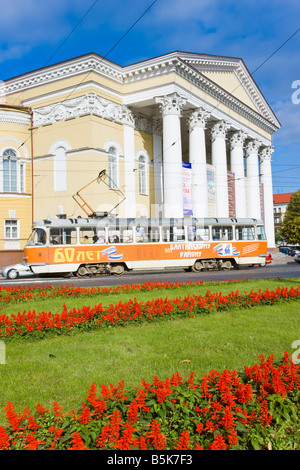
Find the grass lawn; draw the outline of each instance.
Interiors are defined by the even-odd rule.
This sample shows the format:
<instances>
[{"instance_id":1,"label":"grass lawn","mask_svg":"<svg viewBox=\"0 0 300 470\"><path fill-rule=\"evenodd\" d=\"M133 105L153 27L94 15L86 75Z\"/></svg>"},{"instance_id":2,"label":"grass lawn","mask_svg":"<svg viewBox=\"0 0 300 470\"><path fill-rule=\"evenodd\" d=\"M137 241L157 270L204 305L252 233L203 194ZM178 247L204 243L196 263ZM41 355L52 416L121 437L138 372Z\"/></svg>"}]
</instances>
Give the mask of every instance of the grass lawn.
<instances>
[{"instance_id":1,"label":"grass lawn","mask_svg":"<svg viewBox=\"0 0 300 470\"><path fill-rule=\"evenodd\" d=\"M101 384L117 383L123 379L127 387L138 386L142 379L152 380L155 375L164 380L178 370L185 379L192 370L200 377L212 369L220 371L226 369L242 371L245 365L253 365L261 354L268 356L273 353L278 361L286 350L293 355L292 343L300 338L299 315L299 302L295 301L276 305L226 312L211 313L207 316L163 321L123 327L114 327L88 332L77 332L67 336L61 336L40 340L14 340L6 343L6 364L0 365L0 411L7 401L11 401L19 413L26 405L32 412L38 402L50 408L53 401L57 401L67 409L78 408L87 394L87 390L94 381L99 391ZM300 279L279 280L249 281L232 284L208 285L181 288L174 290L126 293L86 298L68 299L60 298L7 304L1 308L1 313L9 313L32 309L48 311L61 311L64 301L70 308L76 306L114 303L136 297L138 301L145 301L151 298L166 297L173 298L190 294L203 294L208 290L226 293L237 290L241 292L268 288L272 290L278 286L299 286ZM7 422L1 410L0 415L0 425Z\"/></svg>"}]
</instances>

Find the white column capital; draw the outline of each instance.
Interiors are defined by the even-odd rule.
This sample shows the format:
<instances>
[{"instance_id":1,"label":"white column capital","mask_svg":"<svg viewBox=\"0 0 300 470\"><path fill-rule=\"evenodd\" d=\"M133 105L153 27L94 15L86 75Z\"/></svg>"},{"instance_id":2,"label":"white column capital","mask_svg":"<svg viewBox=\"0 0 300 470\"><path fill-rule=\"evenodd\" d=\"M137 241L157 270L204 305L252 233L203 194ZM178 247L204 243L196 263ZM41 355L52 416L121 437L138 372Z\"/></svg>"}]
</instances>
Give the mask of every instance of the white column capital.
<instances>
[{"instance_id":1,"label":"white column capital","mask_svg":"<svg viewBox=\"0 0 300 470\"><path fill-rule=\"evenodd\" d=\"M259 155L260 161L262 162L266 161L267 162L271 162L271 158L274 151L274 149L270 146L266 147L263 147L260 152Z\"/></svg>"},{"instance_id":2,"label":"white column capital","mask_svg":"<svg viewBox=\"0 0 300 470\"><path fill-rule=\"evenodd\" d=\"M213 123L212 122L211 131L211 135L213 140L215 140L217 138L224 138L225 140L226 134L226 133L230 127L230 124L228 123L224 120L220 120Z\"/></svg>"},{"instance_id":3,"label":"white column capital","mask_svg":"<svg viewBox=\"0 0 300 470\"><path fill-rule=\"evenodd\" d=\"M240 130L238 131L236 131L230 134L229 138L230 142L230 148L232 149L236 147L243 147L244 144L247 137L247 135L244 131Z\"/></svg>"},{"instance_id":4,"label":"white column capital","mask_svg":"<svg viewBox=\"0 0 300 470\"><path fill-rule=\"evenodd\" d=\"M246 157L247 157L252 154L257 154L259 150L259 149L262 145L262 142L257 139L251 139L246 142L245 149L245 153Z\"/></svg>"},{"instance_id":5,"label":"white column capital","mask_svg":"<svg viewBox=\"0 0 300 470\"><path fill-rule=\"evenodd\" d=\"M187 99L180 95L176 93L171 93L173 94L162 96L164 97L156 97L155 100L160 106L163 116L168 115L175 115L180 116L182 108L185 104L187 100Z\"/></svg>"},{"instance_id":6,"label":"white column capital","mask_svg":"<svg viewBox=\"0 0 300 470\"><path fill-rule=\"evenodd\" d=\"M188 124L190 129L193 129L197 127L202 127L204 130L208 119L210 115L210 113L200 106L199 108L192 110L188 115Z\"/></svg>"}]
</instances>

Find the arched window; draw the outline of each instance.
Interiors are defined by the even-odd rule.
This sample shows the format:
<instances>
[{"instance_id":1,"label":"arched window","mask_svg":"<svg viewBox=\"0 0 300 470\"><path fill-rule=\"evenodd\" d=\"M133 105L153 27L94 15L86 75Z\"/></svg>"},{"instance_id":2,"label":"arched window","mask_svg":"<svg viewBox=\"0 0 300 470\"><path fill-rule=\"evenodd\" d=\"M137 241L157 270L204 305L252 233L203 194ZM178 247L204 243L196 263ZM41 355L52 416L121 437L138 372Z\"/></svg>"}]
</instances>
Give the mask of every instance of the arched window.
<instances>
[{"instance_id":1,"label":"arched window","mask_svg":"<svg viewBox=\"0 0 300 470\"><path fill-rule=\"evenodd\" d=\"M117 151L115 147L111 146L108 150L108 169L109 183L109 187L112 189L118 189L118 160Z\"/></svg>"},{"instance_id":2,"label":"arched window","mask_svg":"<svg viewBox=\"0 0 300 470\"><path fill-rule=\"evenodd\" d=\"M2 184L3 192L25 192L25 164L19 160L17 153L12 149L6 149L2 154L3 176L3 180Z\"/></svg>"},{"instance_id":3,"label":"arched window","mask_svg":"<svg viewBox=\"0 0 300 470\"><path fill-rule=\"evenodd\" d=\"M146 157L142 155L141 155L138 160L139 176L139 193L142 194L147 194L148 190L147 179L147 166Z\"/></svg>"},{"instance_id":4,"label":"arched window","mask_svg":"<svg viewBox=\"0 0 300 470\"><path fill-rule=\"evenodd\" d=\"M63 191L67 190L67 152L72 149L71 145L66 139L62 139L54 142L50 147L49 154L53 155L53 173L54 187L54 191Z\"/></svg>"}]
</instances>

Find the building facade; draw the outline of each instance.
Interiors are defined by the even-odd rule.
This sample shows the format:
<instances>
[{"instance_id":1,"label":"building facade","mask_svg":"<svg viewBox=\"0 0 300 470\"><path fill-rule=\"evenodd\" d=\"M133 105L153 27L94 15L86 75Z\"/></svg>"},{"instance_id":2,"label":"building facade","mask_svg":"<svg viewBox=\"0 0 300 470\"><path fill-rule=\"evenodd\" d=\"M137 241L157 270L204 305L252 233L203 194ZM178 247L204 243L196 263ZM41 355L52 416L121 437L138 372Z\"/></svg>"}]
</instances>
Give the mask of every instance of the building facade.
<instances>
[{"instance_id":1,"label":"building facade","mask_svg":"<svg viewBox=\"0 0 300 470\"><path fill-rule=\"evenodd\" d=\"M278 236L279 232L283 219L285 213L291 197L293 193L282 193L280 194L274 194L273 197L274 222L275 238Z\"/></svg>"},{"instance_id":2,"label":"building facade","mask_svg":"<svg viewBox=\"0 0 300 470\"><path fill-rule=\"evenodd\" d=\"M0 251L22 249L29 233L32 221L57 216L77 217L85 215L72 196L87 185L81 194L95 212L112 211L122 217L222 217L263 219L270 248L274 245L273 195L271 168L272 136L280 124L241 59L180 52L172 53L123 67L92 53L15 77L5 81L0 91L0 194L1 200L0 223L2 234L0 238ZM109 185L91 183L103 169L109 177Z\"/></svg>"}]
</instances>

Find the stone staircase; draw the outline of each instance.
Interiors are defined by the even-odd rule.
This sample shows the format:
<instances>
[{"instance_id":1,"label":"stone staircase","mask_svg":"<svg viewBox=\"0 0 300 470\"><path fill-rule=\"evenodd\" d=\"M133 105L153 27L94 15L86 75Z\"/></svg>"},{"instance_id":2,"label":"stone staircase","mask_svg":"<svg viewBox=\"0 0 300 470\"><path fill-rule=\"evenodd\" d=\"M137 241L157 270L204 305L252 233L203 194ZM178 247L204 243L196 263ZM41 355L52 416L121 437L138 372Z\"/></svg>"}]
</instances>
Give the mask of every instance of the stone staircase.
<instances>
[{"instance_id":1,"label":"stone staircase","mask_svg":"<svg viewBox=\"0 0 300 470\"><path fill-rule=\"evenodd\" d=\"M270 253L273 259L272 264L281 264L294 263L294 261L293 257L278 251L272 251L271 250L267 253L271 252Z\"/></svg>"}]
</instances>

